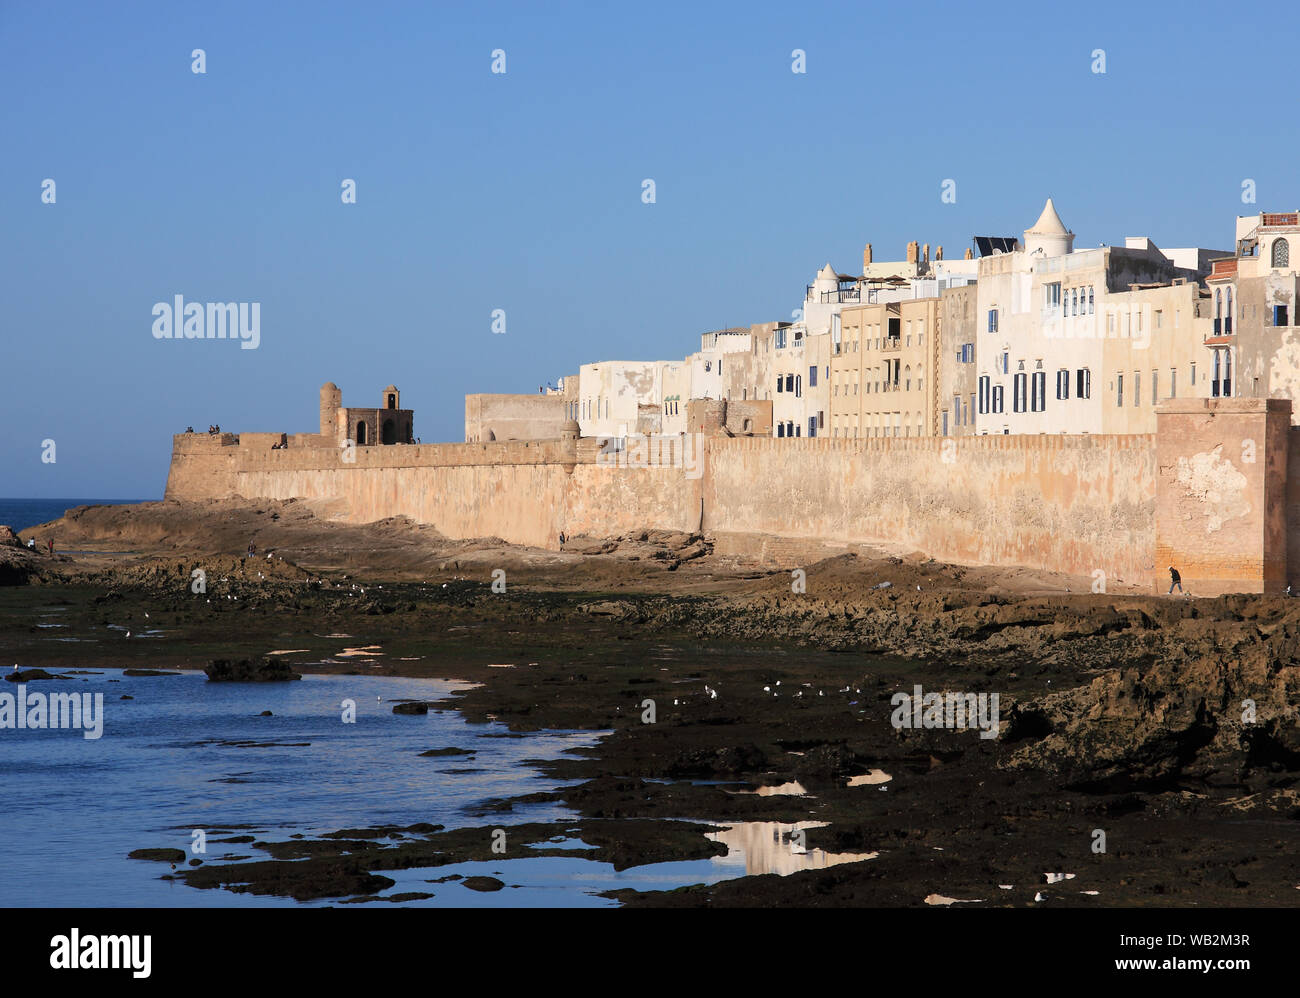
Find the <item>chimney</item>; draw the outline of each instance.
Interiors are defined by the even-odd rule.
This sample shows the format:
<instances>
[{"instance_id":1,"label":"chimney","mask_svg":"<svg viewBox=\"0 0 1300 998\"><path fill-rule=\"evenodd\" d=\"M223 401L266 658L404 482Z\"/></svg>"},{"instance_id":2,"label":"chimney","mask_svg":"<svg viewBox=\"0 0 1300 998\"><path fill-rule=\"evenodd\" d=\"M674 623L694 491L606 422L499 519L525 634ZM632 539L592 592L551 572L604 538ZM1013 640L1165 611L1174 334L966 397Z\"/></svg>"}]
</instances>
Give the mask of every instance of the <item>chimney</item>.
<instances>
[{"instance_id":1,"label":"chimney","mask_svg":"<svg viewBox=\"0 0 1300 998\"><path fill-rule=\"evenodd\" d=\"M873 257L872 248L872 244L867 243L863 252L863 258L864 274L871 264Z\"/></svg>"},{"instance_id":2,"label":"chimney","mask_svg":"<svg viewBox=\"0 0 1300 998\"><path fill-rule=\"evenodd\" d=\"M968 246L965 251L964 259L969 260L973 259L972 251Z\"/></svg>"},{"instance_id":3,"label":"chimney","mask_svg":"<svg viewBox=\"0 0 1300 998\"><path fill-rule=\"evenodd\" d=\"M928 243L924 244L923 251L923 261L928 264L930 257L930 247Z\"/></svg>"},{"instance_id":4,"label":"chimney","mask_svg":"<svg viewBox=\"0 0 1300 998\"><path fill-rule=\"evenodd\" d=\"M936 256L936 261L943 261L943 248L941 244L937 249Z\"/></svg>"},{"instance_id":5,"label":"chimney","mask_svg":"<svg viewBox=\"0 0 1300 998\"><path fill-rule=\"evenodd\" d=\"M910 241L907 246L907 262L914 264L918 262L918 250L919 244L915 241Z\"/></svg>"}]
</instances>

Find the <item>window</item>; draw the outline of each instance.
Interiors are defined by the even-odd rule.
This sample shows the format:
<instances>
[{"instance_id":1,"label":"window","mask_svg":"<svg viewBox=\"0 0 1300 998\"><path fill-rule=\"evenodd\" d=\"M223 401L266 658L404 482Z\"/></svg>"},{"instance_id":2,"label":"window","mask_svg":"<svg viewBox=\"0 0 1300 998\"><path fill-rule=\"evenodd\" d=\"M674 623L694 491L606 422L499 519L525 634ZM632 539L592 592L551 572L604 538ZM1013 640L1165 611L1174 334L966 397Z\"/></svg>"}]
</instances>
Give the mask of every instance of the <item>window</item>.
<instances>
[{"instance_id":1,"label":"window","mask_svg":"<svg viewBox=\"0 0 1300 998\"><path fill-rule=\"evenodd\" d=\"M1228 334L1232 334L1233 318L1233 298L1232 287L1226 288L1226 309L1225 326L1224 331Z\"/></svg>"},{"instance_id":2,"label":"window","mask_svg":"<svg viewBox=\"0 0 1300 998\"><path fill-rule=\"evenodd\" d=\"M1170 379L1169 398L1177 398L1176 385L1176 368L1170 368Z\"/></svg>"},{"instance_id":3,"label":"window","mask_svg":"<svg viewBox=\"0 0 1300 998\"><path fill-rule=\"evenodd\" d=\"M1158 404L1158 372L1154 370L1152 371L1151 382L1152 387L1151 394L1151 403L1153 406Z\"/></svg>"},{"instance_id":4,"label":"window","mask_svg":"<svg viewBox=\"0 0 1300 998\"><path fill-rule=\"evenodd\" d=\"M1037 371L1032 374L1031 385L1032 396L1031 405L1031 411L1040 412L1045 411L1045 372L1041 371Z\"/></svg>"},{"instance_id":5,"label":"window","mask_svg":"<svg viewBox=\"0 0 1300 998\"><path fill-rule=\"evenodd\" d=\"M969 398L969 403L966 410L966 422L968 425L973 423L973 415L976 401L976 397L973 393Z\"/></svg>"},{"instance_id":6,"label":"window","mask_svg":"<svg viewBox=\"0 0 1300 998\"><path fill-rule=\"evenodd\" d=\"M1284 238L1280 238L1275 240L1272 246L1272 267L1277 268L1285 267L1289 266L1289 242Z\"/></svg>"},{"instance_id":7,"label":"window","mask_svg":"<svg viewBox=\"0 0 1300 998\"><path fill-rule=\"evenodd\" d=\"M1076 397L1080 399L1090 399L1090 368L1079 369L1076 373Z\"/></svg>"},{"instance_id":8,"label":"window","mask_svg":"<svg viewBox=\"0 0 1300 998\"><path fill-rule=\"evenodd\" d=\"M1117 391L1117 397L1116 402L1117 406L1123 406L1123 375L1119 374L1116 381Z\"/></svg>"},{"instance_id":9,"label":"window","mask_svg":"<svg viewBox=\"0 0 1300 998\"><path fill-rule=\"evenodd\" d=\"M1001 367L1001 373L1005 374L1009 373L1009 353L1005 352L1002 354Z\"/></svg>"},{"instance_id":10,"label":"window","mask_svg":"<svg viewBox=\"0 0 1300 998\"><path fill-rule=\"evenodd\" d=\"M801 375L795 377L795 391L796 397L802 397L802 379Z\"/></svg>"},{"instance_id":11,"label":"window","mask_svg":"<svg viewBox=\"0 0 1300 998\"><path fill-rule=\"evenodd\" d=\"M783 349L786 345L786 329L777 329L775 332L775 344L777 349Z\"/></svg>"},{"instance_id":12,"label":"window","mask_svg":"<svg viewBox=\"0 0 1300 998\"><path fill-rule=\"evenodd\" d=\"M1072 317L1078 315L1078 305L1079 293L1077 288L1071 290L1071 309L1070 313Z\"/></svg>"},{"instance_id":13,"label":"window","mask_svg":"<svg viewBox=\"0 0 1300 998\"><path fill-rule=\"evenodd\" d=\"M1088 292L1088 314L1094 314L1094 296L1093 287L1089 285Z\"/></svg>"},{"instance_id":14,"label":"window","mask_svg":"<svg viewBox=\"0 0 1300 998\"><path fill-rule=\"evenodd\" d=\"M962 425L961 412L962 402L960 396L954 396L954 406L953 410L954 414L954 425Z\"/></svg>"},{"instance_id":15,"label":"window","mask_svg":"<svg viewBox=\"0 0 1300 998\"><path fill-rule=\"evenodd\" d=\"M794 374L787 374L785 377L785 392L794 392Z\"/></svg>"},{"instance_id":16,"label":"window","mask_svg":"<svg viewBox=\"0 0 1300 998\"><path fill-rule=\"evenodd\" d=\"M1004 389L1002 385L992 387L992 412L999 414L1004 413Z\"/></svg>"},{"instance_id":17,"label":"window","mask_svg":"<svg viewBox=\"0 0 1300 998\"><path fill-rule=\"evenodd\" d=\"M783 383L784 379L778 375L776 382L776 389L777 393L783 393Z\"/></svg>"},{"instance_id":18,"label":"window","mask_svg":"<svg viewBox=\"0 0 1300 998\"><path fill-rule=\"evenodd\" d=\"M1223 397L1232 397L1232 354L1230 349L1223 350L1224 360L1224 370Z\"/></svg>"},{"instance_id":19,"label":"window","mask_svg":"<svg viewBox=\"0 0 1300 998\"><path fill-rule=\"evenodd\" d=\"M1023 373L1018 373L1014 376L1013 399L1013 411L1020 414L1026 410L1026 375Z\"/></svg>"},{"instance_id":20,"label":"window","mask_svg":"<svg viewBox=\"0 0 1300 998\"><path fill-rule=\"evenodd\" d=\"M1196 365L1194 361L1190 365L1190 377L1189 379L1190 385L1195 386L1196 382Z\"/></svg>"},{"instance_id":21,"label":"window","mask_svg":"<svg viewBox=\"0 0 1300 998\"><path fill-rule=\"evenodd\" d=\"M780 438L784 438L785 434L785 428L784 423L777 423L777 436Z\"/></svg>"},{"instance_id":22,"label":"window","mask_svg":"<svg viewBox=\"0 0 1300 998\"><path fill-rule=\"evenodd\" d=\"M1288 307L1285 305L1275 305L1273 308L1273 320L1272 324L1275 326L1289 326L1288 315Z\"/></svg>"},{"instance_id":23,"label":"window","mask_svg":"<svg viewBox=\"0 0 1300 998\"><path fill-rule=\"evenodd\" d=\"M998 310L994 308L988 310L988 332L993 333L998 332Z\"/></svg>"},{"instance_id":24,"label":"window","mask_svg":"<svg viewBox=\"0 0 1300 998\"><path fill-rule=\"evenodd\" d=\"M1136 406L1140 405L1140 391L1141 385L1140 372L1136 371L1135 370L1133 378L1133 405Z\"/></svg>"},{"instance_id":25,"label":"window","mask_svg":"<svg viewBox=\"0 0 1300 998\"><path fill-rule=\"evenodd\" d=\"M990 394L990 377L986 375L978 377L978 412L981 414L987 414L989 410Z\"/></svg>"},{"instance_id":26,"label":"window","mask_svg":"<svg viewBox=\"0 0 1300 998\"><path fill-rule=\"evenodd\" d=\"M1155 328L1158 329L1162 328L1163 322L1163 310L1155 310Z\"/></svg>"},{"instance_id":27,"label":"window","mask_svg":"<svg viewBox=\"0 0 1300 998\"><path fill-rule=\"evenodd\" d=\"M818 370L816 366L810 366L810 375L809 384L810 388L817 386L817 380Z\"/></svg>"},{"instance_id":28,"label":"window","mask_svg":"<svg viewBox=\"0 0 1300 998\"><path fill-rule=\"evenodd\" d=\"M1057 371L1056 388L1056 396L1058 400L1068 400L1070 396L1070 372L1066 369L1062 369Z\"/></svg>"},{"instance_id":29,"label":"window","mask_svg":"<svg viewBox=\"0 0 1300 998\"><path fill-rule=\"evenodd\" d=\"M809 438L816 437L817 425L817 417L811 415L808 419Z\"/></svg>"},{"instance_id":30,"label":"window","mask_svg":"<svg viewBox=\"0 0 1300 998\"><path fill-rule=\"evenodd\" d=\"M1050 312L1055 312L1059 310L1061 306L1061 284L1057 282L1044 285L1044 310Z\"/></svg>"},{"instance_id":31,"label":"window","mask_svg":"<svg viewBox=\"0 0 1300 998\"><path fill-rule=\"evenodd\" d=\"M947 410L942 410L942 436L947 436L949 431L948 422L949 414Z\"/></svg>"}]
</instances>

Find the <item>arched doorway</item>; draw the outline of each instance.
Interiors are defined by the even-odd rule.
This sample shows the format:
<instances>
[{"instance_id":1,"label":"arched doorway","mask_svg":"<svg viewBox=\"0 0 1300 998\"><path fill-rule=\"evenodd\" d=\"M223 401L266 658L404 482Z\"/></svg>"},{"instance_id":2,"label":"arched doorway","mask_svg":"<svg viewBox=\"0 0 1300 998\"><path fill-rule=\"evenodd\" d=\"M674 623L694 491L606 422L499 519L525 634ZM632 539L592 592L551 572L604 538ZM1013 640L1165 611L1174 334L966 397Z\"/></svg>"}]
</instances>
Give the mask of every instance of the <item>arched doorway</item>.
<instances>
[{"instance_id":1,"label":"arched doorway","mask_svg":"<svg viewBox=\"0 0 1300 998\"><path fill-rule=\"evenodd\" d=\"M365 445L367 441L366 438L366 424L363 422L358 422L355 437L357 445Z\"/></svg>"},{"instance_id":2,"label":"arched doorway","mask_svg":"<svg viewBox=\"0 0 1300 998\"><path fill-rule=\"evenodd\" d=\"M392 445L396 443L396 432L394 420L390 419L385 419L382 424L381 433L381 442L385 445Z\"/></svg>"}]
</instances>

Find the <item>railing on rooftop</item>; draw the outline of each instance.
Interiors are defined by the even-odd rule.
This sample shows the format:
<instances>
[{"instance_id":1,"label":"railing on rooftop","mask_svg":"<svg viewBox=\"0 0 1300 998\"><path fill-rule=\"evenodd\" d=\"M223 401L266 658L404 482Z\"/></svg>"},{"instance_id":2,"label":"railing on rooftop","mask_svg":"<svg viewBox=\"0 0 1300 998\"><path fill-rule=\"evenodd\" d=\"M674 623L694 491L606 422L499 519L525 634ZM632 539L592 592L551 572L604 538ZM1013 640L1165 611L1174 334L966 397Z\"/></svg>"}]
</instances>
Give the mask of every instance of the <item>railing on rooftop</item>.
<instances>
[{"instance_id":1,"label":"railing on rooftop","mask_svg":"<svg viewBox=\"0 0 1300 998\"><path fill-rule=\"evenodd\" d=\"M1261 217L1261 225L1266 227L1273 226L1293 226L1300 225L1300 213L1294 212L1289 213L1264 213Z\"/></svg>"},{"instance_id":2,"label":"railing on rooftop","mask_svg":"<svg viewBox=\"0 0 1300 998\"><path fill-rule=\"evenodd\" d=\"M1210 276L1212 278L1230 277L1236 274L1238 269L1238 262L1236 258L1229 258L1227 259L1220 259L1212 261L1212 270Z\"/></svg>"},{"instance_id":3,"label":"railing on rooftop","mask_svg":"<svg viewBox=\"0 0 1300 998\"><path fill-rule=\"evenodd\" d=\"M822 303L838 303L861 302L861 296L860 290L855 288L850 289L842 289L834 291L823 292L821 296Z\"/></svg>"}]
</instances>

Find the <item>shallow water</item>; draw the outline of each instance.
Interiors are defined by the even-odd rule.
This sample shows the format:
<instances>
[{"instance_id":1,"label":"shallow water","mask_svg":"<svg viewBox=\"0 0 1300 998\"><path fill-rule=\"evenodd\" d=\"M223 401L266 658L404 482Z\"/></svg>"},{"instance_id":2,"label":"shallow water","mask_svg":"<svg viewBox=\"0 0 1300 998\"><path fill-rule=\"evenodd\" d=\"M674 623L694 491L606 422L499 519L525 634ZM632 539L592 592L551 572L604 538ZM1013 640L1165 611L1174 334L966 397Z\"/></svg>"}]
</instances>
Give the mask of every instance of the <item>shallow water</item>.
<instances>
[{"instance_id":1,"label":"shallow water","mask_svg":"<svg viewBox=\"0 0 1300 998\"><path fill-rule=\"evenodd\" d=\"M120 670L101 670L103 674L27 684L27 693L88 692L104 694L104 729L98 741L69 730L0 730L0 906L293 905L291 900L195 889L159 879L169 865L125 858L132 849L154 847L190 849L192 830L252 824L259 839L281 840L296 832L310 837L347 827L427 822L454 827L477 824L464 811L489 799L553 788L524 759L556 758L566 748L594 743L599 733L540 733L521 738L479 738L480 734L504 731L503 725L470 724L454 711L405 716L392 714L393 699L439 699L457 686L452 682L395 678L308 676L297 682L264 684L210 684L200 672L160 677L125 677ZM236 853L265 859L260 850L212 841L244 831L210 834L205 862ZM557 818L566 811L546 804L516 808L509 823ZM450 746L475 749L474 757L421 758L419 752ZM356 701L356 723L342 723L342 700ZM451 774L472 758L475 774ZM0 692L16 694L16 684L4 682Z\"/></svg>"},{"instance_id":2,"label":"shallow water","mask_svg":"<svg viewBox=\"0 0 1300 998\"><path fill-rule=\"evenodd\" d=\"M68 680L26 683L26 693L87 692L103 694L103 736L88 740L80 730L0 730L0 906L295 906L292 899L193 888L161 878L170 864L126 858L134 848L190 849L193 829L208 829L206 863L229 856L268 857L261 849L216 840L245 834L277 842L297 833L310 838L345 828L427 822L453 828L486 824L475 815L485 802L564 786L541 775L534 762L597 742L602 732L537 732L507 738L504 724L470 724L455 710L411 716L392 714L393 700L438 699L466 683L384 677L306 676L300 681L268 684L209 684L202 673L130 678L114 668ZM727 823L709 836L729 846L726 857L642 865L621 871L583 856L591 847L573 838L554 843L573 855L523 857L381 873L397 882L382 895L431 891L435 897L401 903L437 907L614 906L597 892L623 888L659 890L767 872L783 874L866 858L804 850L791 833L810 824ZM572 818L574 813L558 804L516 805L512 813L490 819L493 826ZM507 887L483 894L455 882L429 883L455 874L497 876ZM420 751L454 746L475 751L473 756L420 757ZM343 700L355 701L356 723L342 722ZM18 694L16 684L3 682L0 693Z\"/></svg>"}]
</instances>

